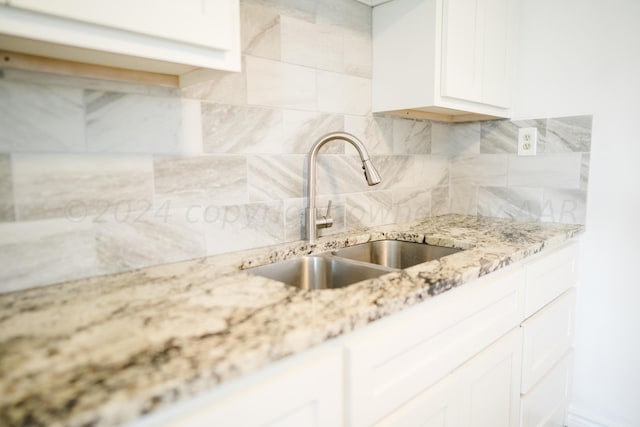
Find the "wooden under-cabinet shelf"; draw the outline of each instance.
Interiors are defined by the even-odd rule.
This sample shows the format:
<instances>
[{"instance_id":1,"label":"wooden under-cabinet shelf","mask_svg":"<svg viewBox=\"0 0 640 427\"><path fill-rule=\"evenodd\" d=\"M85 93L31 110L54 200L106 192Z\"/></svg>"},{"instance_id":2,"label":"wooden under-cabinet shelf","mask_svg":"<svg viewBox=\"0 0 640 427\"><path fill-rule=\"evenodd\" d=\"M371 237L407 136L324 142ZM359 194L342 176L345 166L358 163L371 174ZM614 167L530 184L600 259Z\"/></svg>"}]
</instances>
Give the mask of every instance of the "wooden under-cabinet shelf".
<instances>
[{"instance_id":1,"label":"wooden under-cabinet shelf","mask_svg":"<svg viewBox=\"0 0 640 427\"><path fill-rule=\"evenodd\" d=\"M179 88L179 76L174 75L142 71L77 62L31 55L0 50L0 69L8 69L43 72L67 76L89 78L131 83L136 83L175 88Z\"/></svg>"},{"instance_id":2,"label":"wooden under-cabinet shelf","mask_svg":"<svg viewBox=\"0 0 640 427\"><path fill-rule=\"evenodd\" d=\"M481 121L502 119L503 117L494 116L474 113L460 112L455 110L439 109L439 111L427 111L411 109L404 110L398 110L381 112L376 114L387 114L411 119L428 120L456 123L476 121Z\"/></svg>"}]
</instances>

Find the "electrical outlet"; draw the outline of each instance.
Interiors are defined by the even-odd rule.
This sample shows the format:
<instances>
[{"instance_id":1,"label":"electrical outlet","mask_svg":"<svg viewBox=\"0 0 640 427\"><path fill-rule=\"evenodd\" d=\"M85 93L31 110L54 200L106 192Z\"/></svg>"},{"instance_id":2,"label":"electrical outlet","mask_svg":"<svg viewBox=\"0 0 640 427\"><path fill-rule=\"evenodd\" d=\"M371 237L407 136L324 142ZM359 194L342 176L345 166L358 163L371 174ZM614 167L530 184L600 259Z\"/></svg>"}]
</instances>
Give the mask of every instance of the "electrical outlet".
<instances>
[{"instance_id":1,"label":"electrical outlet","mask_svg":"<svg viewBox=\"0 0 640 427\"><path fill-rule=\"evenodd\" d=\"M518 156L535 156L537 148L537 128L533 127L528 128L520 128L518 132Z\"/></svg>"}]
</instances>

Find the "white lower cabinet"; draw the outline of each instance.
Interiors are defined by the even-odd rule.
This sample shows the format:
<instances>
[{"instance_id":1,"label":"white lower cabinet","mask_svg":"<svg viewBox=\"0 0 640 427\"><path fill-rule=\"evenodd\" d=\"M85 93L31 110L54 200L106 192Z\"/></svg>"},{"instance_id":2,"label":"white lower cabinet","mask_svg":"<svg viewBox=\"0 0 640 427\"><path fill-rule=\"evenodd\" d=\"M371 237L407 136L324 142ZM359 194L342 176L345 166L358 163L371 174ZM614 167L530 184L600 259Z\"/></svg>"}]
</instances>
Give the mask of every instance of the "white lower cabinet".
<instances>
[{"instance_id":1,"label":"white lower cabinet","mask_svg":"<svg viewBox=\"0 0 640 427\"><path fill-rule=\"evenodd\" d=\"M346 342L348 426L367 426L375 423L445 377L465 362L520 324L524 311L524 277L522 269L509 269L453 290L423 303L418 306L384 320L356 334Z\"/></svg>"},{"instance_id":2,"label":"white lower cabinet","mask_svg":"<svg viewBox=\"0 0 640 427\"><path fill-rule=\"evenodd\" d=\"M559 249L525 264L526 285L525 290L525 319L522 324L523 334L523 352L521 398L521 427L561 427L566 425L567 408L570 402L571 379L573 355L572 345L574 330L578 253L578 243L571 243Z\"/></svg>"},{"instance_id":3,"label":"white lower cabinet","mask_svg":"<svg viewBox=\"0 0 640 427\"><path fill-rule=\"evenodd\" d=\"M576 293L573 288L563 294L554 301L524 322L522 326L523 332L523 353L522 394L526 393L548 372L552 369L571 347L573 338Z\"/></svg>"},{"instance_id":4,"label":"white lower cabinet","mask_svg":"<svg viewBox=\"0 0 640 427\"><path fill-rule=\"evenodd\" d=\"M524 427L558 427L566 425L567 408L569 404L572 374L573 350L569 350L567 353L529 392L522 396L521 405L521 425Z\"/></svg>"},{"instance_id":5,"label":"white lower cabinet","mask_svg":"<svg viewBox=\"0 0 640 427\"><path fill-rule=\"evenodd\" d=\"M519 422L519 406L513 402L518 402L520 395L521 330L516 328L508 334L454 371L437 384L414 398L399 409L374 425L389 427L427 426L432 427L502 427L517 426Z\"/></svg>"}]
</instances>

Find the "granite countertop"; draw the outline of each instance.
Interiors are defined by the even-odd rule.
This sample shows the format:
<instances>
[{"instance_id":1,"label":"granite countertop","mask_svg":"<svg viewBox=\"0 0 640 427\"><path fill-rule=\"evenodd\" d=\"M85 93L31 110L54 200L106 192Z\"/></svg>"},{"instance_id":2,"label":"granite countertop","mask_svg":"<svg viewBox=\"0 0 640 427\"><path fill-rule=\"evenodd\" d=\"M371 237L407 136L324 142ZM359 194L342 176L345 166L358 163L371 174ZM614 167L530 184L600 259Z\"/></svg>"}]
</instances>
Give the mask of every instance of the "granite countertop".
<instances>
[{"instance_id":1,"label":"granite countertop","mask_svg":"<svg viewBox=\"0 0 640 427\"><path fill-rule=\"evenodd\" d=\"M513 263L550 247L556 246L584 230L582 226L445 215L407 224L385 226L321 238L315 246L298 242L149 268L115 275L102 276L0 296L0 425L47 425L102 426L117 425L255 370L274 361L316 345ZM456 254L343 288L309 292L240 271L244 268L380 239L406 240L467 249Z\"/></svg>"}]
</instances>

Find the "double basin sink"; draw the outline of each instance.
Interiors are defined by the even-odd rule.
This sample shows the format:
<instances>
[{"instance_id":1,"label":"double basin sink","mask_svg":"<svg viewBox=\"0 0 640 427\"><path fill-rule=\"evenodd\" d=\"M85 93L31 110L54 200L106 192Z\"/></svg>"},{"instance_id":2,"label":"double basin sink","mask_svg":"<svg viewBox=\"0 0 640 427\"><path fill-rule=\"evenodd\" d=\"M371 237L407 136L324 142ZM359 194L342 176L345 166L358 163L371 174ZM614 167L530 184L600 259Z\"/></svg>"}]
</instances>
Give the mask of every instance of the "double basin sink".
<instances>
[{"instance_id":1,"label":"double basin sink","mask_svg":"<svg viewBox=\"0 0 640 427\"><path fill-rule=\"evenodd\" d=\"M438 246L412 242L389 240L382 240L352 246L321 254L303 257L247 269L246 273L265 277L307 290L327 289L344 287L361 281L375 278L387 273L410 267L417 264L441 258L461 251L461 249Z\"/></svg>"}]
</instances>

